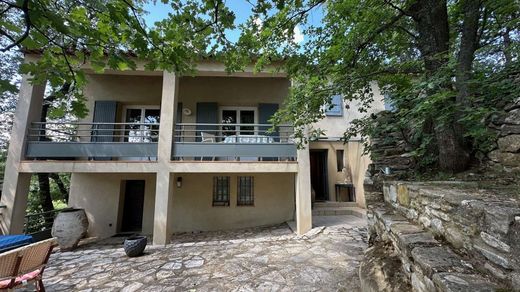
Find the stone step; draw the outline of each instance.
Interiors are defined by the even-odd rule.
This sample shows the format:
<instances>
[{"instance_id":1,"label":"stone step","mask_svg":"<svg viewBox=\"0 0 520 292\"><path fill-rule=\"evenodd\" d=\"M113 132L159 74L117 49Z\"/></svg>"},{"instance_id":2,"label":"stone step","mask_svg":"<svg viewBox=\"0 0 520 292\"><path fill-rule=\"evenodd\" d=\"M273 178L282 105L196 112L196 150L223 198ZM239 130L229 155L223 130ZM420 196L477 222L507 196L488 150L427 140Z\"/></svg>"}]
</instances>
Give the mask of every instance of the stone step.
<instances>
[{"instance_id":1,"label":"stone step","mask_svg":"<svg viewBox=\"0 0 520 292\"><path fill-rule=\"evenodd\" d=\"M373 239L376 233L379 241L390 243L398 253L401 259L403 272L408 276L414 291L495 291L501 287L485 275L478 273L472 264L456 253L450 248L449 244L436 240L431 232L418 225L411 223L405 218L387 207L380 207L369 213L369 222Z\"/></svg>"},{"instance_id":2,"label":"stone step","mask_svg":"<svg viewBox=\"0 0 520 292\"><path fill-rule=\"evenodd\" d=\"M329 201L325 202L316 202L313 204L314 208L322 208L341 207L356 207L358 206L356 202L332 202Z\"/></svg>"},{"instance_id":3,"label":"stone step","mask_svg":"<svg viewBox=\"0 0 520 292\"><path fill-rule=\"evenodd\" d=\"M366 210L358 207L335 207L327 208L321 207L323 208L314 208L312 211L312 215L315 216L329 216L348 215L352 215L361 218L366 218Z\"/></svg>"}]
</instances>

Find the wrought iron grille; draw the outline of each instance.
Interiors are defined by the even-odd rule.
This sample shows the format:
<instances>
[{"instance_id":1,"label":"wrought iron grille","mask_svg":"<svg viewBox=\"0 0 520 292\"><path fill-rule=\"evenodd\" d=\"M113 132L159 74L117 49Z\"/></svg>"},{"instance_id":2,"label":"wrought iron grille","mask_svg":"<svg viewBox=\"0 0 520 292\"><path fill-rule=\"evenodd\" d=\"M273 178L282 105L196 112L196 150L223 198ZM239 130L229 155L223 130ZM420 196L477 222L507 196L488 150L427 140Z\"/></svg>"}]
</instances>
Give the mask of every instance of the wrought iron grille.
<instances>
[{"instance_id":1,"label":"wrought iron grille","mask_svg":"<svg viewBox=\"0 0 520 292\"><path fill-rule=\"evenodd\" d=\"M229 206L230 198L230 177L228 176L215 176L213 180L213 206Z\"/></svg>"},{"instance_id":2,"label":"wrought iron grille","mask_svg":"<svg viewBox=\"0 0 520 292\"><path fill-rule=\"evenodd\" d=\"M239 176L238 179L238 190L237 205L240 206L253 206L254 204L254 177L252 176Z\"/></svg>"}]
</instances>

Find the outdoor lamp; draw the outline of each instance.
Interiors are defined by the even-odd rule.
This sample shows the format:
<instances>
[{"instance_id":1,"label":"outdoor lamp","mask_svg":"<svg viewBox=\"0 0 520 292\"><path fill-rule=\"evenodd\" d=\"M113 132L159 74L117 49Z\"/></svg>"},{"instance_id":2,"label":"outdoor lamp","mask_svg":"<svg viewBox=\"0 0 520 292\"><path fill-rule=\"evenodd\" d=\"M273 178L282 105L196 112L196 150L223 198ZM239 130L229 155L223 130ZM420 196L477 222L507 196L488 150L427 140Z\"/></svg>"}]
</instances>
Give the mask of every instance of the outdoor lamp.
<instances>
[{"instance_id":1,"label":"outdoor lamp","mask_svg":"<svg viewBox=\"0 0 520 292\"><path fill-rule=\"evenodd\" d=\"M177 177L176 183L178 188L180 188L182 185L182 177Z\"/></svg>"}]
</instances>

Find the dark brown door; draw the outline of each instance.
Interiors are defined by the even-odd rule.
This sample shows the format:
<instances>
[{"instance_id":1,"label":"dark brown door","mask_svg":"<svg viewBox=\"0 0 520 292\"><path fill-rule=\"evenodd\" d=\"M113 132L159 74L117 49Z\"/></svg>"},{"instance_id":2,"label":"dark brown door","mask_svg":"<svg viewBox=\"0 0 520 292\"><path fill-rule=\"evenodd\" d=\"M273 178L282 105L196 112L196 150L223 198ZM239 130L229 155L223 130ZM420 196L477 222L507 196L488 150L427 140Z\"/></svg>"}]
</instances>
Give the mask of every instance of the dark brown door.
<instances>
[{"instance_id":1,"label":"dark brown door","mask_svg":"<svg viewBox=\"0 0 520 292\"><path fill-rule=\"evenodd\" d=\"M328 189L327 166L327 150L310 150L311 179L311 185L316 194L315 201L323 201L328 200Z\"/></svg>"},{"instance_id":2,"label":"dark brown door","mask_svg":"<svg viewBox=\"0 0 520 292\"><path fill-rule=\"evenodd\" d=\"M144 200L145 186L145 180L127 180L125 184L125 194L123 208L122 226L121 229L122 232L137 231L141 231L142 227L143 211Z\"/></svg>"}]
</instances>

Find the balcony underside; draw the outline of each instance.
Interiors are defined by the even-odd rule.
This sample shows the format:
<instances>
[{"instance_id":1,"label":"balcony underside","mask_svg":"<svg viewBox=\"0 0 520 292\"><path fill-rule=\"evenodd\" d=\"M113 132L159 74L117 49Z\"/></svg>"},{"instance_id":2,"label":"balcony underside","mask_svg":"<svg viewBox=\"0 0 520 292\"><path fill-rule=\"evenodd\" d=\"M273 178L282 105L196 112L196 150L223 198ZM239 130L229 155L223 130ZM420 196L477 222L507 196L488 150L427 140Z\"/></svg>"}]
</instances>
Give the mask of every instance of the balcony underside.
<instances>
[{"instance_id":1,"label":"balcony underside","mask_svg":"<svg viewBox=\"0 0 520 292\"><path fill-rule=\"evenodd\" d=\"M198 161L194 162L182 161L173 161L165 165L150 161L43 161L40 160L36 161L21 161L19 171L23 173L53 173L57 172L66 173L156 173L162 168L172 173L288 173L294 173L298 172L298 163L293 161L274 162L242 161Z\"/></svg>"}]
</instances>

